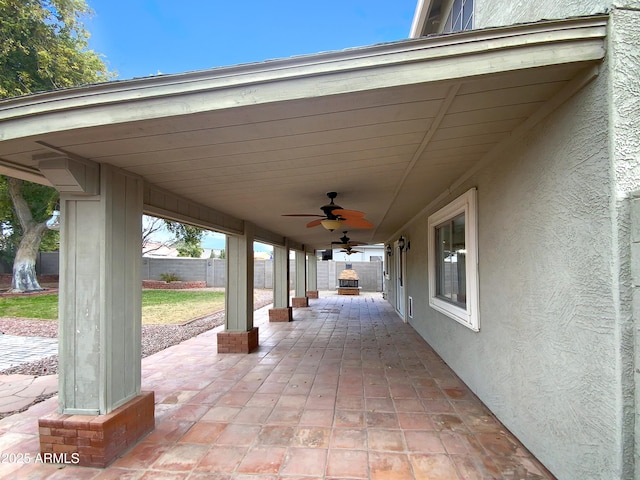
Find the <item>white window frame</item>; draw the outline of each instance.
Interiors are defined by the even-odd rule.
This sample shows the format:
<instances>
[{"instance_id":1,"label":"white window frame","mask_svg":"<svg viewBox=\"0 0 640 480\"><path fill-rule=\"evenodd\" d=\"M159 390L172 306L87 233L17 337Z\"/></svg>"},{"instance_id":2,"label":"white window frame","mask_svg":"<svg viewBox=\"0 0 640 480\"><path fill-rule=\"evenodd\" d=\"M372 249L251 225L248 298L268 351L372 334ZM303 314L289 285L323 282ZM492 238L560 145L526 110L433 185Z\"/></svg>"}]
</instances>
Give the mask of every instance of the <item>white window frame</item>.
<instances>
[{"instance_id":1,"label":"white window frame","mask_svg":"<svg viewBox=\"0 0 640 480\"><path fill-rule=\"evenodd\" d=\"M430 216L428 218L428 269L429 305L435 309L474 331L479 331L478 266L477 213L477 189L473 188ZM436 296L436 232L436 228L463 213L465 217L466 282L466 308L451 303Z\"/></svg>"}]
</instances>

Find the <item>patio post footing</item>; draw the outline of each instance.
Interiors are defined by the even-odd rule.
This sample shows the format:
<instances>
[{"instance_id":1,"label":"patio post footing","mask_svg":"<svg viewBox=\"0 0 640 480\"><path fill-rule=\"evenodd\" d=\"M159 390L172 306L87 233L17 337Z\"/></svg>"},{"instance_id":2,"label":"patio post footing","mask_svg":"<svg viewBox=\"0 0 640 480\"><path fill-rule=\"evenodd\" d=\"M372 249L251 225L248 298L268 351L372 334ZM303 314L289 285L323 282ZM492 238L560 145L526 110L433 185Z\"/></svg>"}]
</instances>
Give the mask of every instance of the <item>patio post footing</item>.
<instances>
[{"instance_id":1,"label":"patio post footing","mask_svg":"<svg viewBox=\"0 0 640 480\"><path fill-rule=\"evenodd\" d=\"M142 392L141 394L106 415L78 415L54 413L39 419L39 430L40 450L43 461L50 463L61 463L91 467L105 468L121 454L132 447L155 427L154 408L154 392Z\"/></svg>"},{"instance_id":2,"label":"patio post footing","mask_svg":"<svg viewBox=\"0 0 640 480\"><path fill-rule=\"evenodd\" d=\"M292 307L297 308L309 307L308 306L308 297L304 296L306 297L292 297Z\"/></svg>"},{"instance_id":3,"label":"patio post footing","mask_svg":"<svg viewBox=\"0 0 640 480\"><path fill-rule=\"evenodd\" d=\"M273 308L269 309L269 322L289 322L293 320L292 307L284 307L280 308Z\"/></svg>"},{"instance_id":4,"label":"patio post footing","mask_svg":"<svg viewBox=\"0 0 640 480\"><path fill-rule=\"evenodd\" d=\"M258 327L254 327L247 331L236 332L232 331L228 331L218 332L217 337L218 353L249 353L258 348L259 344L258 339Z\"/></svg>"}]
</instances>

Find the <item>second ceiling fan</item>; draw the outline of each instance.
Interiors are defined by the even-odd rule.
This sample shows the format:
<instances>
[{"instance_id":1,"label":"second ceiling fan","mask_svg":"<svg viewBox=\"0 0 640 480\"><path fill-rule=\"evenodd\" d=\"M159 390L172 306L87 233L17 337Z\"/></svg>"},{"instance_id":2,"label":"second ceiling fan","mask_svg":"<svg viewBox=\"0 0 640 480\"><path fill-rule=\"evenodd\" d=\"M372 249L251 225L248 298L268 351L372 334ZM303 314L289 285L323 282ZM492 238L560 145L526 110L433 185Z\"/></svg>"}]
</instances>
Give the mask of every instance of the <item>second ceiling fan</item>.
<instances>
[{"instance_id":1,"label":"second ceiling fan","mask_svg":"<svg viewBox=\"0 0 640 480\"><path fill-rule=\"evenodd\" d=\"M325 215L315 214L286 214L282 216L321 217L306 224L307 228L311 228L316 226L321 225L327 230L332 231L343 226L347 226L353 228L360 228L364 229L373 228L373 224L364 218L365 213L360 211L343 209L342 207L334 203L334 200L337 196L337 192L327 192L327 196L330 200L330 203L320 207Z\"/></svg>"}]
</instances>

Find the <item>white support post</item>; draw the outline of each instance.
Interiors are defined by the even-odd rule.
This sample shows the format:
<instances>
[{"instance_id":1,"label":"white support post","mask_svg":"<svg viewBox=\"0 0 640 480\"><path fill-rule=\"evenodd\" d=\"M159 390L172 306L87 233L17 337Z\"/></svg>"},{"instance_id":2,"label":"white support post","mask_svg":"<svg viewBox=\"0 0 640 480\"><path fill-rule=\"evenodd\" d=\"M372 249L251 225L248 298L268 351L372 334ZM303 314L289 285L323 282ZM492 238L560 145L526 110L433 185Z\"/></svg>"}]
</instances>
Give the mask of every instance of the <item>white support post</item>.
<instances>
[{"instance_id":1,"label":"white support post","mask_svg":"<svg viewBox=\"0 0 640 480\"><path fill-rule=\"evenodd\" d=\"M254 227L252 223L244 222L244 235L227 235L226 247L227 277L225 296L225 331L218 333L218 353L248 353L258 347L258 329L253 326L254 260L253 255Z\"/></svg>"},{"instance_id":2,"label":"white support post","mask_svg":"<svg viewBox=\"0 0 640 480\"><path fill-rule=\"evenodd\" d=\"M62 213L60 283L60 340L59 408L61 413L78 414L106 414L141 393L141 229L143 180L106 165L100 167L100 194L93 196L76 196L68 193L61 196Z\"/></svg>"}]
</instances>

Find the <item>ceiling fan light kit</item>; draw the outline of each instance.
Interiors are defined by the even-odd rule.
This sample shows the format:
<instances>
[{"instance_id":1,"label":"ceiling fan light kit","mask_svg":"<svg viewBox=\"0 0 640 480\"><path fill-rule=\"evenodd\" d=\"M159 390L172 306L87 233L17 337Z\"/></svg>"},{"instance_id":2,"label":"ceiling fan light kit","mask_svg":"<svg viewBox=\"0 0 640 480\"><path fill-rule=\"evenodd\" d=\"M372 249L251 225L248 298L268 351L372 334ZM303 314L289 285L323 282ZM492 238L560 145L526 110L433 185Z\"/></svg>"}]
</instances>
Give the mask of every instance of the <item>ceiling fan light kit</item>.
<instances>
[{"instance_id":1,"label":"ceiling fan light kit","mask_svg":"<svg viewBox=\"0 0 640 480\"><path fill-rule=\"evenodd\" d=\"M343 221L339 219L322 219L320 223L326 230L333 231L341 227L343 223Z\"/></svg>"},{"instance_id":2,"label":"ceiling fan light kit","mask_svg":"<svg viewBox=\"0 0 640 480\"><path fill-rule=\"evenodd\" d=\"M364 218L365 212L344 209L333 202L337 195L337 192L327 192L326 196L330 199L330 203L320 207L324 215L314 214L286 214L282 216L301 216L322 217L308 223L306 228L311 228L320 225L327 230L332 231L339 228L344 225L350 227L367 229L373 228L373 224Z\"/></svg>"}]
</instances>

